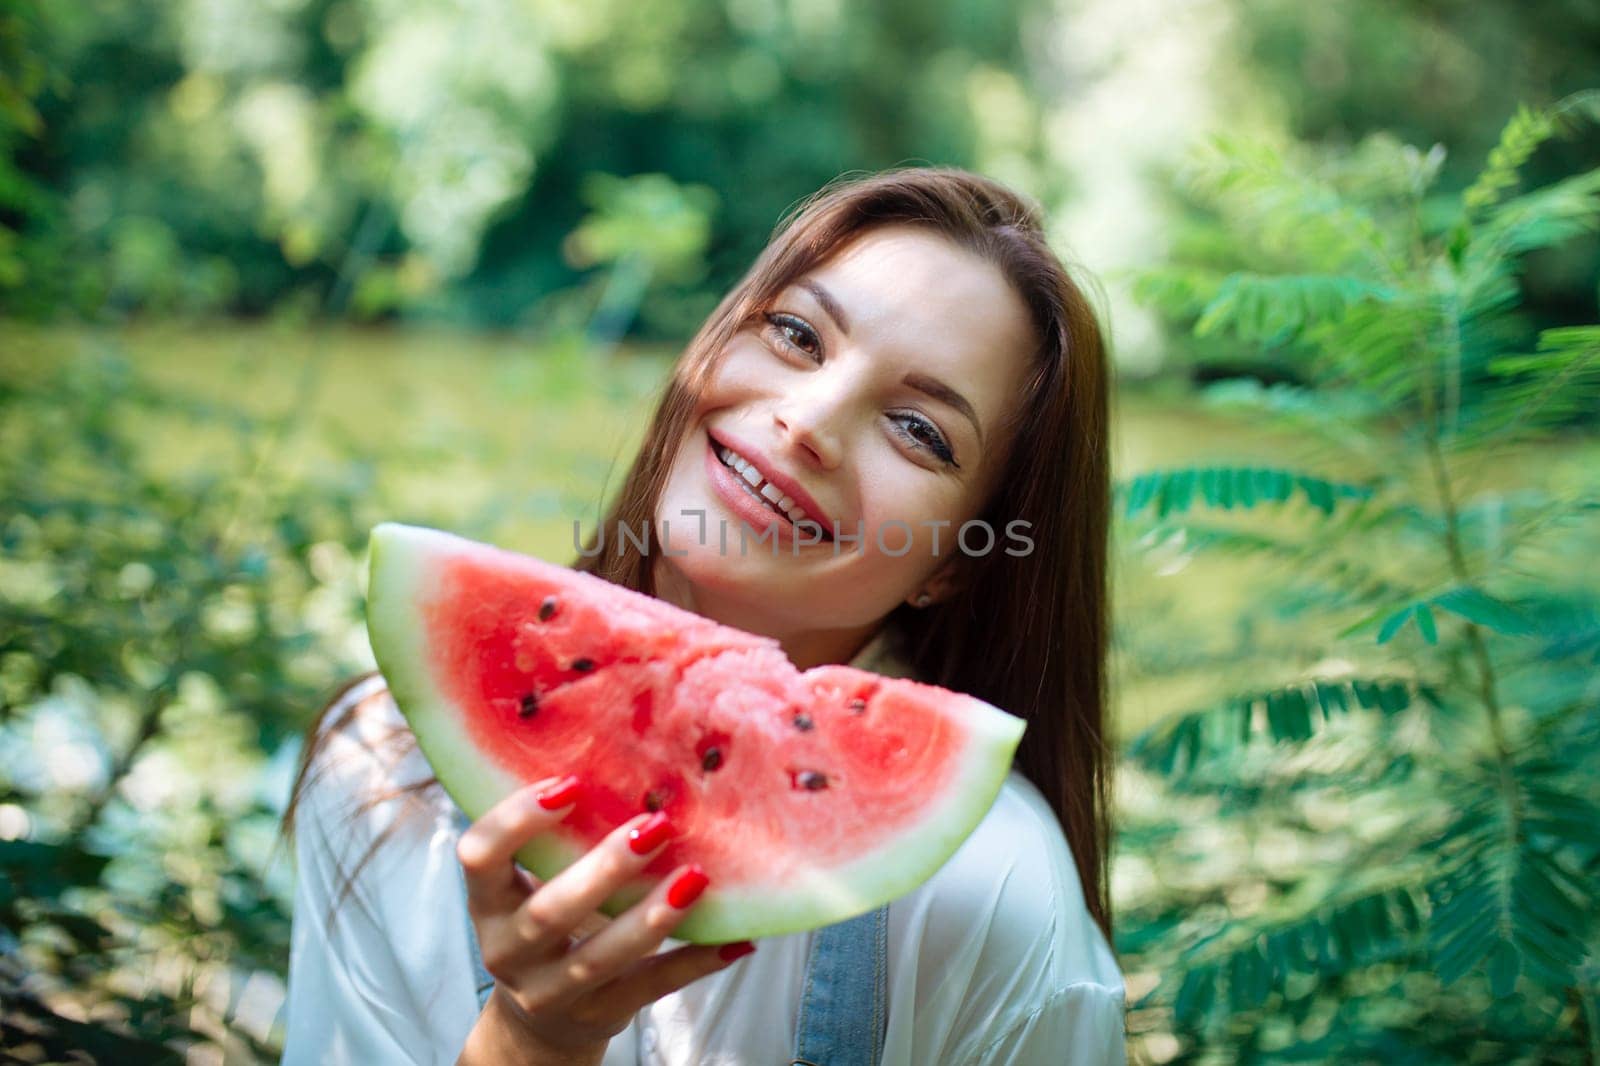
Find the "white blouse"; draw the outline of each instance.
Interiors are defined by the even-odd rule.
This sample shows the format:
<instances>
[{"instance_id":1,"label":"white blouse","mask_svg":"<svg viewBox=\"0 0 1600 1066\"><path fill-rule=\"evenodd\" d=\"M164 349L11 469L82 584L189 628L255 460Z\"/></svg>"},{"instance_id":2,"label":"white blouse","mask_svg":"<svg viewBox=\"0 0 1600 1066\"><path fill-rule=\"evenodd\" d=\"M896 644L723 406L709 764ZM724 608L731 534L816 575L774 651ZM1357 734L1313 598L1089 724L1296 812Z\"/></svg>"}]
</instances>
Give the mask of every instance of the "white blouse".
<instances>
[{"instance_id":1,"label":"white blouse","mask_svg":"<svg viewBox=\"0 0 1600 1066\"><path fill-rule=\"evenodd\" d=\"M380 677L354 689L325 721L358 703L352 719L328 740L297 811L298 872L288 986L286 1064L454 1064L479 1013L463 891L456 855L456 807L437 787L353 814L364 795L432 776L425 759L414 747L397 763L384 751L406 727ZM884 1066L1095 1066L1124 1063L1124 983L1114 956L1086 908L1074 862L1053 814L1032 784L1013 770L977 830L930 880L889 907L889 1005ZM790 1062L811 933L760 939L756 953L641 1010L607 1048L604 1066L765 1066ZM905 677L878 639L864 648L852 665ZM385 831L392 834L356 876L352 889L329 918L347 873Z\"/></svg>"}]
</instances>

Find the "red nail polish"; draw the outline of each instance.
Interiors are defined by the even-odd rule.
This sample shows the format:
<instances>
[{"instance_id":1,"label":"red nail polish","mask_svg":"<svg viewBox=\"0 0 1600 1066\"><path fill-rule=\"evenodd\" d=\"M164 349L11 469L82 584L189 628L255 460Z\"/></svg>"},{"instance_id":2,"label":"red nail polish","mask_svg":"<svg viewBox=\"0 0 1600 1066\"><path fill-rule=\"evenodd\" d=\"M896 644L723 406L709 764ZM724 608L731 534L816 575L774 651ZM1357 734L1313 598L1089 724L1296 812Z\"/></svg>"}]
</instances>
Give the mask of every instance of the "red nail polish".
<instances>
[{"instance_id":1,"label":"red nail polish","mask_svg":"<svg viewBox=\"0 0 1600 1066\"><path fill-rule=\"evenodd\" d=\"M672 835L673 830L666 815L661 812L655 812L644 822L630 831L628 841L630 849L636 854L641 855L648 854L666 841Z\"/></svg>"},{"instance_id":2,"label":"red nail polish","mask_svg":"<svg viewBox=\"0 0 1600 1066\"><path fill-rule=\"evenodd\" d=\"M751 941L741 941L722 945L718 950L718 957L727 962L731 962L750 954L757 949Z\"/></svg>"},{"instance_id":3,"label":"red nail polish","mask_svg":"<svg viewBox=\"0 0 1600 1066\"><path fill-rule=\"evenodd\" d=\"M579 780L574 776L568 776L541 792L537 798L538 805L546 810L555 810L573 803L579 791Z\"/></svg>"},{"instance_id":4,"label":"red nail polish","mask_svg":"<svg viewBox=\"0 0 1600 1066\"><path fill-rule=\"evenodd\" d=\"M667 900L672 907L679 909L687 908L698 899L709 883L709 879L698 865L691 865L668 887Z\"/></svg>"}]
</instances>

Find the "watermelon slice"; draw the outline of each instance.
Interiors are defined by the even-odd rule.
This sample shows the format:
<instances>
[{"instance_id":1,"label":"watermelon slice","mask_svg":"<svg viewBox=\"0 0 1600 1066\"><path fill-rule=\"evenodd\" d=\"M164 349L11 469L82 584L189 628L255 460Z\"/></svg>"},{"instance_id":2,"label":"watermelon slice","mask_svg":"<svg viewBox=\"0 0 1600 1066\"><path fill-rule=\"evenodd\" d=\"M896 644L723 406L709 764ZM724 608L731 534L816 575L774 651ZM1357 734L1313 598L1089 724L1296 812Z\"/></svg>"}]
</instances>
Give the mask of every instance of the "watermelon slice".
<instances>
[{"instance_id":1,"label":"watermelon slice","mask_svg":"<svg viewBox=\"0 0 1600 1066\"><path fill-rule=\"evenodd\" d=\"M698 862L711 886L673 936L702 944L776 935L836 923L902 895L932 876L979 823L998 793L1023 729L1022 721L970 696L838 665L797 672L774 640L742 632L584 573L430 529L387 523L373 529L367 620L376 661L438 779L467 815L475 819L514 789L533 780L573 773L584 788L572 816L519 852L518 859L540 879L553 876L615 827L645 810L666 810L677 834L639 882L606 903L615 915L681 862Z\"/></svg>"}]
</instances>

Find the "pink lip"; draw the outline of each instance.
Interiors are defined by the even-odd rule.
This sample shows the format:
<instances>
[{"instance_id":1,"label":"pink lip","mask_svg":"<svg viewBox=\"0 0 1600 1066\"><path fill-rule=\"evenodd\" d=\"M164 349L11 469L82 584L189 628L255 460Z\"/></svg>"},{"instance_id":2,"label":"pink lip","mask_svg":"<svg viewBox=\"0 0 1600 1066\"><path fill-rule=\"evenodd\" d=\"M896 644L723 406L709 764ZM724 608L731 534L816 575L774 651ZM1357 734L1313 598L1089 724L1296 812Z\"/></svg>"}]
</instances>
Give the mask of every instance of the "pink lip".
<instances>
[{"instance_id":1,"label":"pink lip","mask_svg":"<svg viewBox=\"0 0 1600 1066\"><path fill-rule=\"evenodd\" d=\"M708 429L707 433L713 442L731 450L755 465L759 473L785 495L789 496L797 505L831 537L834 526L830 518L798 482L778 469L771 459L751 444L721 430L713 432Z\"/></svg>"},{"instance_id":2,"label":"pink lip","mask_svg":"<svg viewBox=\"0 0 1600 1066\"><path fill-rule=\"evenodd\" d=\"M769 528L775 532L774 547L792 547L797 532L796 528L787 517L759 502L743 487L745 483L737 472L723 464L716 454L714 446L709 442L705 450L705 464L706 474L717 496L743 524L760 536Z\"/></svg>"}]
</instances>

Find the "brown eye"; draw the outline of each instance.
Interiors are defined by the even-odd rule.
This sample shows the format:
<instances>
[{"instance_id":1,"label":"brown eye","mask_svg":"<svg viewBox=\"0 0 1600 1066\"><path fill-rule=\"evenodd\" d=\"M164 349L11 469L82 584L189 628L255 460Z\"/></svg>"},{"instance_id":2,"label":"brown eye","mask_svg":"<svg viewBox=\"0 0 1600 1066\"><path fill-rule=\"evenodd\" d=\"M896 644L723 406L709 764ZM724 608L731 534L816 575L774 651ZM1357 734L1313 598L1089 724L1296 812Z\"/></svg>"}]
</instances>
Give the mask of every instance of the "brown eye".
<instances>
[{"instance_id":1,"label":"brown eye","mask_svg":"<svg viewBox=\"0 0 1600 1066\"><path fill-rule=\"evenodd\" d=\"M783 346L797 350L808 358L815 360L821 355L821 342L815 331L804 320L792 315L780 313L770 313L765 316L769 325L769 329Z\"/></svg>"},{"instance_id":2,"label":"brown eye","mask_svg":"<svg viewBox=\"0 0 1600 1066\"><path fill-rule=\"evenodd\" d=\"M937 428L931 422L912 414L896 414L891 417L897 433L913 447L929 452L945 465L959 469L959 464L955 462L953 451Z\"/></svg>"}]
</instances>

